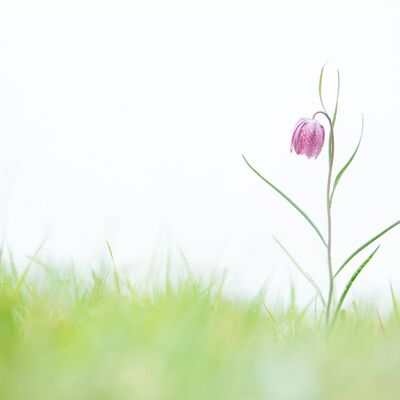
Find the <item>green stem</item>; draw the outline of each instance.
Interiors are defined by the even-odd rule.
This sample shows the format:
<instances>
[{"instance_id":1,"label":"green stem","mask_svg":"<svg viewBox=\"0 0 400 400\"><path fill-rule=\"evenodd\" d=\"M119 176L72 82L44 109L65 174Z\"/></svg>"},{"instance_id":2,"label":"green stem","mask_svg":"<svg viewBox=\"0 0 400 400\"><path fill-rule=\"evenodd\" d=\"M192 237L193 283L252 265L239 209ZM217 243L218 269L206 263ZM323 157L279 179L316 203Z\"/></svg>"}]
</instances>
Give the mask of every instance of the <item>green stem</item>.
<instances>
[{"instance_id":1,"label":"green stem","mask_svg":"<svg viewBox=\"0 0 400 400\"><path fill-rule=\"evenodd\" d=\"M333 168L334 154L334 135L333 124L331 119L328 114L324 111L319 111L314 114L313 120L317 114L321 114L325 116L329 122L330 126L329 155L329 164L327 184L326 197L327 218L328 224L327 254L328 262L329 285L329 289L327 302L326 317L326 323L329 327L330 313L332 302L334 287L334 282L332 260L332 226L331 203L331 185Z\"/></svg>"}]
</instances>

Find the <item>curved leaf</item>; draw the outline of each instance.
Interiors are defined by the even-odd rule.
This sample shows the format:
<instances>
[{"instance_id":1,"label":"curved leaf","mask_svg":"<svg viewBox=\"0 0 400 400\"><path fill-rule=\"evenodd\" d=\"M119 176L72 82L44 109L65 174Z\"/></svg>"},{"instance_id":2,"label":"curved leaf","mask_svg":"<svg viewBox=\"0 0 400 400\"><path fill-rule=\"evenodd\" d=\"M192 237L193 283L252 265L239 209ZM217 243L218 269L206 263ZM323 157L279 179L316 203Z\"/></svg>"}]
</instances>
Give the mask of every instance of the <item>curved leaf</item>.
<instances>
[{"instance_id":1,"label":"curved leaf","mask_svg":"<svg viewBox=\"0 0 400 400\"><path fill-rule=\"evenodd\" d=\"M365 248L387 232L396 226L400 224L400 220L399 220L394 223L372 238L368 241L366 242L350 255L336 272L333 277L334 279L343 269L351 260L353 258Z\"/></svg>"},{"instance_id":2,"label":"curved leaf","mask_svg":"<svg viewBox=\"0 0 400 400\"><path fill-rule=\"evenodd\" d=\"M14 290L14 294L15 296L19 295L21 289L30 269L34 262L36 258L45 244L49 236L49 233L42 241L36 249L34 253L33 257L28 257L29 261L27 265L24 269L22 273L19 277L15 285Z\"/></svg>"},{"instance_id":3,"label":"curved leaf","mask_svg":"<svg viewBox=\"0 0 400 400\"><path fill-rule=\"evenodd\" d=\"M302 319L303 319L312 303L315 301L315 295L306 305L300 313L296 320L296 323L300 323Z\"/></svg>"},{"instance_id":4,"label":"curved leaf","mask_svg":"<svg viewBox=\"0 0 400 400\"><path fill-rule=\"evenodd\" d=\"M325 310L326 306L326 303L320 289L312 277L304 270L303 269L296 260L289 252L286 248L277 238L273 236L273 238L289 258L297 269L299 270L308 282L312 285L315 290L317 295L321 302Z\"/></svg>"},{"instance_id":5,"label":"curved leaf","mask_svg":"<svg viewBox=\"0 0 400 400\"><path fill-rule=\"evenodd\" d=\"M334 128L337 116L338 106L339 102L340 84L340 74L338 70L337 71L337 89L335 106L333 115L332 120L332 127ZM320 73L319 84L319 96L321 105L324 111L328 114L327 110L324 104L322 95L323 77L325 67L329 60L323 65L323 66ZM331 129L329 136L329 163L331 162L332 154L332 131Z\"/></svg>"},{"instance_id":6,"label":"curved leaf","mask_svg":"<svg viewBox=\"0 0 400 400\"><path fill-rule=\"evenodd\" d=\"M355 280L363 269L369 262L373 257L378 250L380 246L380 245L375 248L375 249L353 274L349 280L340 298L336 308L334 316L332 321L332 325L334 324L336 320L342 306L345 298L348 292Z\"/></svg>"},{"instance_id":7,"label":"curved leaf","mask_svg":"<svg viewBox=\"0 0 400 400\"><path fill-rule=\"evenodd\" d=\"M393 307L393 311L398 321L400 321L400 317L399 304L394 292L394 290L392 285L390 282L390 288L392 301Z\"/></svg>"},{"instance_id":8,"label":"curved leaf","mask_svg":"<svg viewBox=\"0 0 400 400\"><path fill-rule=\"evenodd\" d=\"M359 140L357 145L353 153L347 162L337 175L334 182L333 187L330 198L330 205L332 205L332 201L334 193L339 182L344 173L351 163L357 153L360 146L363 134L364 126L364 117L362 114L362 121L361 132Z\"/></svg>"},{"instance_id":9,"label":"curved leaf","mask_svg":"<svg viewBox=\"0 0 400 400\"><path fill-rule=\"evenodd\" d=\"M332 126L334 127L336 122L338 107L339 102L340 84L340 74L338 70L337 71L337 90L335 107L332 119Z\"/></svg>"},{"instance_id":10,"label":"curved leaf","mask_svg":"<svg viewBox=\"0 0 400 400\"><path fill-rule=\"evenodd\" d=\"M320 238L326 248L327 244L323 236L319 230L311 219L298 205L279 189L273 184L264 177L248 162L246 158L242 155L243 158L246 163L250 169L266 183L271 187L278 193L294 207L307 221L312 227Z\"/></svg>"},{"instance_id":11,"label":"curved leaf","mask_svg":"<svg viewBox=\"0 0 400 400\"><path fill-rule=\"evenodd\" d=\"M322 93L323 76L325 67L328 62L327 60L321 69L319 80L319 96L321 104L322 107L325 112L327 112L323 102Z\"/></svg>"},{"instance_id":12,"label":"curved leaf","mask_svg":"<svg viewBox=\"0 0 400 400\"><path fill-rule=\"evenodd\" d=\"M113 253L110 245L108 241L106 239L106 243L109 254L112 262L114 274L114 284L118 294L120 295L121 294L119 277L117 272L116 265L114 259Z\"/></svg>"}]
</instances>

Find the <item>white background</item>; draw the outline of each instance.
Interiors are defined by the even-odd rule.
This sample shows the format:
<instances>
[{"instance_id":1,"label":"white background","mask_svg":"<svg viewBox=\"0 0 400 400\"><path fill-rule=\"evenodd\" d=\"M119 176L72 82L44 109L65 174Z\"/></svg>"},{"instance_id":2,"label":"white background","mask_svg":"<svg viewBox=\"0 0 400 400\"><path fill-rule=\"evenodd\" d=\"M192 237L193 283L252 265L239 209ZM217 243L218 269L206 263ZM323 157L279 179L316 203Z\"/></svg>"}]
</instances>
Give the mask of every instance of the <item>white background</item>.
<instances>
[{"instance_id":1,"label":"white background","mask_svg":"<svg viewBox=\"0 0 400 400\"><path fill-rule=\"evenodd\" d=\"M73 261L80 269L94 268L99 259L107 259L105 240L111 242L118 268L138 278L163 275L168 253L177 269L181 268L179 247L186 254L193 270L201 273L228 270L228 285L239 294L255 294L267 279L269 291L284 297L290 282L296 282L301 299L307 301L313 292L272 239L272 233L285 243L306 269L326 287L326 259L318 238L300 216L243 164L241 152L268 177L289 194L326 230L324 202L328 146L316 161L289 153L292 131L296 121L319 110L318 83L320 67L328 60L324 93L329 110L334 106L336 68L340 69L342 80L341 100L336 132L337 151L336 170L343 165L357 144L362 111L365 115L365 132L359 154L337 190L334 207L334 260L337 266L349 252L400 217L399 159L400 61L400 7L395 3L365 3L167 2L147 2L1 3L0 10L0 227L5 245L10 247L21 267L45 236L50 235L39 258L56 261L60 266ZM399 228L380 240L381 249L355 286L353 296L367 294L383 301L389 297L389 278L400 292ZM359 264L348 266L348 274Z\"/></svg>"}]
</instances>

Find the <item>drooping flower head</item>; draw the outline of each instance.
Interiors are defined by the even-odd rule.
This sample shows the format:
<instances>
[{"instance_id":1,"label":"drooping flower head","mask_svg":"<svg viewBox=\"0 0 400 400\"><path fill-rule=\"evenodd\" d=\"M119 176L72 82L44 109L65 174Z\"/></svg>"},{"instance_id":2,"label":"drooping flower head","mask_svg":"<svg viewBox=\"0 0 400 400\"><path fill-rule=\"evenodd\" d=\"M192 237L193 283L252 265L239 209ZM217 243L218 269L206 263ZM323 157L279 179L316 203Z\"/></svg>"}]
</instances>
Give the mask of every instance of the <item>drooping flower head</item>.
<instances>
[{"instance_id":1,"label":"drooping flower head","mask_svg":"<svg viewBox=\"0 0 400 400\"><path fill-rule=\"evenodd\" d=\"M314 119L310 119L302 118L296 124L292 139L291 146L291 153L294 148L296 154L300 155L305 154L309 159L313 157L316 159L320 153L324 143L325 135L324 127L318 121Z\"/></svg>"}]
</instances>

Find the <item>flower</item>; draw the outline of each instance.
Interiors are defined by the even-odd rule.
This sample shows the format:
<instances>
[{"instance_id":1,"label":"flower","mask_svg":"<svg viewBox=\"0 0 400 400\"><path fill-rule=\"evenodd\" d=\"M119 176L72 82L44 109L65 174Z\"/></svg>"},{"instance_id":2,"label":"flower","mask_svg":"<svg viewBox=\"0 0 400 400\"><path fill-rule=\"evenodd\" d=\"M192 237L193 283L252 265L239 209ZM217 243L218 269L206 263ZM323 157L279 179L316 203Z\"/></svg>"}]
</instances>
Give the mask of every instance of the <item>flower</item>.
<instances>
[{"instance_id":1,"label":"flower","mask_svg":"<svg viewBox=\"0 0 400 400\"><path fill-rule=\"evenodd\" d=\"M316 120L314 119L301 118L296 124L292 139L291 146L291 153L294 148L297 155L305 154L309 159L312 157L317 158L320 153L324 143L325 135L324 127Z\"/></svg>"}]
</instances>

